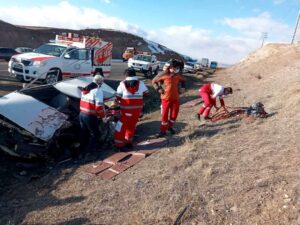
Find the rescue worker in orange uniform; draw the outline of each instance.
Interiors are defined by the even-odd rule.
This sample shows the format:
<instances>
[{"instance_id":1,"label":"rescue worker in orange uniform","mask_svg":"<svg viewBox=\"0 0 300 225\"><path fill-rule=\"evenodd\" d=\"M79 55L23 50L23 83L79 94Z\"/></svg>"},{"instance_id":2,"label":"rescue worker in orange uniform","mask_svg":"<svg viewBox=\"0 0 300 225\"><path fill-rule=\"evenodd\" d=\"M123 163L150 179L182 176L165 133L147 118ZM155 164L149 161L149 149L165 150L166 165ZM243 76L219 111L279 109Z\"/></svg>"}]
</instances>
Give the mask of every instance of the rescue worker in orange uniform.
<instances>
[{"instance_id":1,"label":"rescue worker in orange uniform","mask_svg":"<svg viewBox=\"0 0 300 225\"><path fill-rule=\"evenodd\" d=\"M136 127L136 125L141 114L143 109L143 97L148 94L148 89L144 83L144 82L139 80L134 69L129 68L125 70L124 75L126 76L125 80L121 81L117 89L116 97L120 104L121 114L120 120L116 123L114 138L115 146L119 149L125 147L131 148Z\"/></svg>"},{"instance_id":2,"label":"rescue worker in orange uniform","mask_svg":"<svg viewBox=\"0 0 300 225\"><path fill-rule=\"evenodd\" d=\"M99 125L99 120L105 117L103 98L103 91L101 88L104 79L101 75L97 75L93 78L93 82L88 85L82 89L82 94L80 102L80 113L79 117L81 129L80 136L80 144L81 154L84 155L88 151L95 151L96 149L97 140L100 136Z\"/></svg>"},{"instance_id":3,"label":"rescue worker in orange uniform","mask_svg":"<svg viewBox=\"0 0 300 225\"><path fill-rule=\"evenodd\" d=\"M157 137L162 137L166 135L167 129L171 134L175 134L175 130L173 129L173 125L175 122L179 112L179 94L185 92L185 78L180 74L183 68L183 64L180 60L172 59L164 66L162 74L157 75L152 81L154 87L161 95L161 109L162 117L161 122L160 131Z\"/></svg>"},{"instance_id":4,"label":"rescue worker in orange uniform","mask_svg":"<svg viewBox=\"0 0 300 225\"><path fill-rule=\"evenodd\" d=\"M210 119L209 115L210 111L213 106L218 110L220 109L216 105L216 101L217 97L219 97L220 103L222 108L227 112L228 112L226 108L225 107L225 103L223 97L224 96L231 94L233 92L231 87L224 87L218 84L212 83L208 83L204 85L199 89L199 94L202 98L204 102L202 106L199 109L197 115L196 113L196 118L200 121L202 116L204 120L204 121Z\"/></svg>"}]
</instances>

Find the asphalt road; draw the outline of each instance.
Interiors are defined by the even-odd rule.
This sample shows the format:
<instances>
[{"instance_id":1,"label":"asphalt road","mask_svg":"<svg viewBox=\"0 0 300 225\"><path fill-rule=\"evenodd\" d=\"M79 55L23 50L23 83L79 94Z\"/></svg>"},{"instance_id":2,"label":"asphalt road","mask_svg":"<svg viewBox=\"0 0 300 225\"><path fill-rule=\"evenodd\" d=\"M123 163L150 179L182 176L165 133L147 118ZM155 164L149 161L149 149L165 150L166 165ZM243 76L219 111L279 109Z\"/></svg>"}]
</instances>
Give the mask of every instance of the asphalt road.
<instances>
[{"instance_id":1,"label":"asphalt road","mask_svg":"<svg viewBox=\"0 0 300 225\"><path fill-rule=\"evenodd\" d=\"M22 88L24 84L13 77L10 77L8 72L7 70L8 66L8 62L0 61L0 96L2 96L6 94ZM112 88L116 89L120 81L124 78L123 73L126 68L127 68L127 63L119 62L112 62L111 72L110 76L106 79L106 83L112 87Z\"/></svg>"}]
</instances>

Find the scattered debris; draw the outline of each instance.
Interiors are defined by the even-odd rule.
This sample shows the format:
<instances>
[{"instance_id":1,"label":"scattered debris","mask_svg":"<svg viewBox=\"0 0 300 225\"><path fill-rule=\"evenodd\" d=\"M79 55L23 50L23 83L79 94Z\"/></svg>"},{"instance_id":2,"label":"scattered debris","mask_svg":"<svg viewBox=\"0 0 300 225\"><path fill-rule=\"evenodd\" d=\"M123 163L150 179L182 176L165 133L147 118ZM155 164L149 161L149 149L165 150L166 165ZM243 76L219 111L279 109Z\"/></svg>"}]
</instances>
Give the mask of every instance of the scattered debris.
<instances>
[{"instance_id":1,"label":"scattered debris","mask_svg":"<svg viewBox=\"0 0 300 225\"><path fill-rule=\"evenodd\" d=\"M158 151L161 147L166 146L167 142L166 138L160 138L158 139L150 140L139 143L135 146L135 151L127 152L119 152L112 155L102 161L98 161L97 163L90 165L84 170L87 172L93 174L102 178L103 179L108 180L113 178L124 171L133 166L148 156Z\"/></svg>"},{"instance_id":2,"label":"scattered debris","mask_svg":"<svg viewBox=\"0 0 300 225\"><path fill-rule=\"evenodd\" d=\"M135 182L135 187L141 189L139 188L144 188L145 186L145 182L143 180L139 179Z\"/></svg>"},{"instance_id":3,"label":"scattered debris","mask_svg":"<svg viewBox=\"0 0 300 225\"><path fill-rule=\"evenodd\" d=\"M243 115L252 116L254 118L266 118L271 114L268 114L264 109L264 105L260 102L258 102L253 104L249 107L228 107L226 108L230 111L228 112L224 111L224 110L216 112L211 118L211 121L214 122L221 120L226 119L237 116Z\"/></svg>"},{"instance_id":4,"label":"scattered debris","mask_svg":"<svg viewBox=\"0 0 300 225\"><path fill-rule=\"evenodd\" d=\"M186 206L180 213L177 217L174 223L174 225L180 225L181 224L181 220L184 214L187 210L189 207L190 206Z\"/></svg>"},{"instance_id":5,"label":"scattered debris","mask_svg":"<svg viewBox=\"0 0 300 225\"><path fill-rule=\"evenodd\" d=\"M253 103L249 108L247 108L246 112L248 116L252 115L253 116L261 118L265 118L269 115L268 114L264 109L264 105L260 102L255 102L257 103Z\"/></svg>"}]
</instances>

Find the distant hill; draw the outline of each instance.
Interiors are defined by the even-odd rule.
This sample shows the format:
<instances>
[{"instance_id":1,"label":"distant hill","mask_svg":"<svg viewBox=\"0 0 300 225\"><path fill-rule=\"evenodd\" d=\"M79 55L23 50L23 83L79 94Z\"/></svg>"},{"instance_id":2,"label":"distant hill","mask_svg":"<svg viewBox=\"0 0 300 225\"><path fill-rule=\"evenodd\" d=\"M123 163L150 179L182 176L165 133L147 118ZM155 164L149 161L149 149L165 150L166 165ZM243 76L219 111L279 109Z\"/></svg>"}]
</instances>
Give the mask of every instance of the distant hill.
<instances>
[{"instance_id":1,"label":"distant hill","mask_svg":"<svg viewBox=\"0 0 300 225\"><path fill-rule=\"evenodd\" d=\"M77 30L54 28L25 26L13 25L0 20L0 30L1 34L6 34L0 36L0 47L10 47L14 48L19 47L27 47L36 48L42 44L50 41L48 40L54 39L56 34L60 34L63 32L69 32L76 33L82 35L94 36L98 36L104 40L109 41L113 43L113 58L121 58L122 52L128 47L136 47L140 51L150 51L157 56L160 61L165 61L171 58L177 58L184 59L183 56L176 52L171 50L164 46L154 42L146 40L141 37L128 33L114 30L106 29L91 29Z\"/></svg>"}]
</instances>

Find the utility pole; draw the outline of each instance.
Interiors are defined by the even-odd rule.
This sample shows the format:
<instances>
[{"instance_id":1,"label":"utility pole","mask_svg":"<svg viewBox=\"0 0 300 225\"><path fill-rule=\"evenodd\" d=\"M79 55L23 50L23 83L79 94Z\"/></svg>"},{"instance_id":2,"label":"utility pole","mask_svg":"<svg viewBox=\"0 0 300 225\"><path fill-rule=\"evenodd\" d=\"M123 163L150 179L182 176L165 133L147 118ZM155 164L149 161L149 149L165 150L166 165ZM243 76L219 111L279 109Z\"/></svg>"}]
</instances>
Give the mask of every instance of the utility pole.
<instances>
[{"instance_id":1,"label":"utility pole","mask_svg":"<svg viewBox=\"0 0 300 225\"><path fill-rule=\"evenodd\" d=\"M298 13L297 21L295 27L294 32L291 43L292 45L294 42L294 41L297 31L299 23L300 17L300 10Z\"/></svg>"},{"instance_id":2,"label":"utility pole","mask_svg":"<svg viewBox=\"0 0 300 225\"><path fill-rule=\"evenodd\" d=\"M265 39L269 38L268 37L268 33L266 32L262 32L261 35L262 42L261 47L262 48L264 44Z\"/></svg>"}]
</instances>

